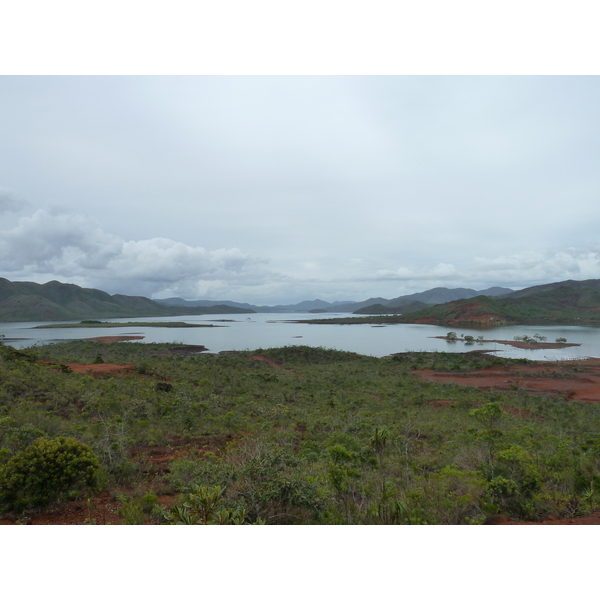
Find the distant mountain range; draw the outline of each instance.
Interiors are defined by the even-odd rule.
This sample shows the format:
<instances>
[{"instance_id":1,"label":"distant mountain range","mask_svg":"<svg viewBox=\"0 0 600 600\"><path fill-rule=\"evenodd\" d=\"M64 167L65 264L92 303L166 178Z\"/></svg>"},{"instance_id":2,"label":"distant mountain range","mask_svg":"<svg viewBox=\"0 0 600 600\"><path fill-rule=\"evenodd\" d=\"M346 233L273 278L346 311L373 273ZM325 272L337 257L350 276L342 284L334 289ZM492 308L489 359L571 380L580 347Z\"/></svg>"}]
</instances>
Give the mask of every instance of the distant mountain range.
<instances>
[{"instance_id":1,"label":"distant mountain range","mask_svg":"<svg viewBox=\"0 0 600 600\"><path fill-rule=\"evenodd\" d=\"M71 320L80 319L150 317L200 314L249 313L254 311L227 306L217 306L198 308L181 307L176 309L139 296L114 295L95 289L83 288L73 284L65 284L54 280L44 284L29 282L13 282L0 277L0 322Z\"/></svg>"},{"instance_id":2,"label":"distant mountain range","mask_svg":"<svg viewBox=\"0 0 600 600\"><path fill-rule=\"evenodd\" d=\"M330 303L322 300L304 301L294 304L269 306L240 303L228 300L219 300L215 301L205 300L197 300L189 301L177 297L157 300L156 302L170 306L193 307L210 307L216 305L221 305L247 309L257 313L309 312L313 310L339 311L339 306L352 304L352 301L339 301ZM349 312L344 310L343 312Z\"/></svg>"},{"instance_id":3,"label":"distant mountain range","mask_svg":"<svg viewBox=\"0 0 600 600\"><path fill-rule=\"evenodd\" d=\"M426 291L403 296L389 300L379 298L375 299L371 299L357 304L353 309L346 311L358 314L386 314L400 313L404 314L427 307L429 305L435 305L461 299L467 299L481 295L488 296L498 296L513 292L511 288L494 287L478 291L467 288L458 288L450 289L443 287L438 287ZM376 303L371 303L372 300L376 300Z\"/></svg>"},{"instance_id":4,"label":"distant mountain range","mask_svg":"<svg viewBox=\"0 0 600 600\"><path fill-rule=\"evenodd\" d=\"M400 315L369 316L362 319L356 317L319 320L319 323L409 323L458 326L490 327L521 324L600 324L600 280L576 281L571 280L536 286L497 297L480 295L425 307L415 311L406 310Z\"/></svg>"},{"instance_id":5,"label":"distant mountain range","mask_svg":"<svg viewBox=\"0 0 600 600\"><path fill-rule=\"evenodd\" d=\"M402 322L459 325L473 324L487 326L493 326L531 323L532 324L596 324L600 323L600 280L595 279L583 281L570 280L531 287L498 297L478 296L474 298L460 300L425 308L407 315Z\"/></svg>"},{"instance_id":6,"label":"distant mountain range","mask_svg":"<svg viewBox=\"0 0 600 600\"><path fill-rule=\"evenodd\" d=\"M478 291L466 288L437 288L392 299L373 298L360 302L345 301L329 302L321 300L305 301L294 304L270 306L258 306L246 303L200 300L192 301L176 298L154 301L141 296L111 295L102 291L54 281L43 284L28 282L13 282L0 277L0 322L17 321L43 321L112 318L123 318L262 312L349 312L374 315L398 315L381 318L389 322L397 322L495 325L531 322L600 322L600 280L566 281L535 286L517 291L507 288L495 287Z\"/></svg>"},{"instance_id":7,"label":"distant mountain range","mask_svg":"<svg viewBox=\"0 0 600 600\"><path fill-rule=\"evenodd\" d=\"M313 311L340 312L346 312L362 314L374 314L407 312L406 307L402 312L400 308L409 305L412 310L435 304L443 303L454 300L475 297L479 295L496 296L513 292L510 288L495 287L478 291L467 288L460 288L450 289L442 287L438 287L426 291L398 297L393 299L377 298L370 298L362 302L348 301L329 302L318 299L311 301L305 301L294 304L267 306L261 306L224 300L209 301L205 300L186 301L180 298L169 298L156 301L171 306L191 307L223 305L249 309L258 313L309 312Z\"/></svg>"}]
</instances>

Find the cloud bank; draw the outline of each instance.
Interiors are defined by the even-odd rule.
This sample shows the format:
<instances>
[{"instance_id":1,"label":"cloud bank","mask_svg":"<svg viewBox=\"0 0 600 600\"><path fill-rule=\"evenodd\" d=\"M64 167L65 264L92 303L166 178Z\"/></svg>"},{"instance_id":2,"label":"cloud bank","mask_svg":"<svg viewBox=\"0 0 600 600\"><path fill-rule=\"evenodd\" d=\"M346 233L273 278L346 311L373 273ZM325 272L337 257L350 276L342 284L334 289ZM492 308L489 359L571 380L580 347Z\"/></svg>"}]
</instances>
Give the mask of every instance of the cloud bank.
<instances>
[{"instance_id":1,"label":"cloud bank","mask_svg":"<svg viewBox=\"0 0 600 600\"><path fill-rule=\"evenodd\" d=\"M318 264L300 265L294 277L271 268L269 260L251 255L236 247L211 250L165 238L127 240L105 231L93 219L56 210L39 209L33 215L21 218L15 227L0 232L0 271L8 279L44 282L53 279L101 289L110 292L159 298L178 296L188 299L224 299L270 304L320 297L327 300L362 300L370 296L382 295L389 298L438 286L485 288L496 285L520 288L535 284L568 279L600 278L600 248L570 248L545 254L531 251L496 257L476 257L462 265L440 262L430 268L415 268L402 265L394 269L374 269L371 261L348 259L337 277L327 279L319 275Z\"/></svg>"},{"instance_id":2,"label":"cloud bank","mask_svg":"<svg viewBox=\"0 0 600 600\"><path fill-rule=\"evenodd\" d=\"M0 267L5 274L20 278L32 277L39 279L45 276L101 288L112 293L159 295L170 293L194 297L217 291L226 291L242 286L266 285L276 276L265 268L267 261L251 256L237 248L210 250L163 238L134 241L127 241L104 231L93 221L82 216L39 209L30 217L23 217L15 228L1 232L0 247Z\"/></svg>"},{"instance_id":3,"label":"cloud bank","mask_svg":"<svg viewBox=\"0 0 600 600\"><path fill-rule=\"evenodd\" d=\"M600 249L585 249L569 248L564 250L546 253L528 252L493 258L474 258L472 268L473 276L492 278L496 280L506 281L508 285L523 287L535 284L571 279L580 280L600 278Z\"/></svg>"}]
</instances>

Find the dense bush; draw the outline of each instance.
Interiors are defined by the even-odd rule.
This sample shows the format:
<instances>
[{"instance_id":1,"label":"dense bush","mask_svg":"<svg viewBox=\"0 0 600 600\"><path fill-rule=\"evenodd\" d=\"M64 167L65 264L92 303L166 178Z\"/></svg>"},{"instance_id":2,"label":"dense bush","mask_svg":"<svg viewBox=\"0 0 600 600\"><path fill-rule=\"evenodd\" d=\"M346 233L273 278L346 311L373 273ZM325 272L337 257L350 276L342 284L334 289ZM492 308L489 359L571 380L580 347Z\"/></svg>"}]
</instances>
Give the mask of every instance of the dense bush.
<instances>
[{"instance_id":1,"label":"dense bush","mask_svg":"<svg viewBox=\"0 0 600 600\"><path fill-rule=\"evenodd\" d=\"M87 445L72 438L59 437L53 440L39 439L26 449L12 457L4 466L0 472L0 504L2 510L23 509L46 505L67 495L80 491L83 487L95 485L99 461Z\"/></svg>"}]
</instances>

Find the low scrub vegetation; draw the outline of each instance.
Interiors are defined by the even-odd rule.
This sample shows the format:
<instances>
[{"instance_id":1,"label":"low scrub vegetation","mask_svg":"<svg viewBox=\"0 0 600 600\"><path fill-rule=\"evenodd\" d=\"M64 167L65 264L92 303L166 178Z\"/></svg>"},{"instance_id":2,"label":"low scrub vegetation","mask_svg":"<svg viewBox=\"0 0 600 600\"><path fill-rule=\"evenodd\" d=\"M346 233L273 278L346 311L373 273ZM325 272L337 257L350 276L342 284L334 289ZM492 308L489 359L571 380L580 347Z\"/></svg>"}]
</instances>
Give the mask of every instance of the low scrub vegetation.
<instances>
[{"instance_id":1,"label":"low scrub vegetation","mask_svg":"<svg viewBox=\"0 0 600 600\"><path fill-rule=\"evenodd\" d=\"M524 520L585 515L600 507L600 413L598 405L568 401L559 396L529 395L521 391L489 391L419 380L414 370L467 371L516 362L482 354L408 352L383 359L327 349L296 346L217 355L179 352L175 345L128 343L105 345L95 342L81 341L47 345L19 352L0 345L0 510L17 514L107 490L121 500L120 516L128 523L221 524L476 524L499 512ZM135 367L126 373L97 375L76 373L59 365L125 362ZM158 499L171 496L171 502L164 506Z\"/></svg>"}]
</instances>

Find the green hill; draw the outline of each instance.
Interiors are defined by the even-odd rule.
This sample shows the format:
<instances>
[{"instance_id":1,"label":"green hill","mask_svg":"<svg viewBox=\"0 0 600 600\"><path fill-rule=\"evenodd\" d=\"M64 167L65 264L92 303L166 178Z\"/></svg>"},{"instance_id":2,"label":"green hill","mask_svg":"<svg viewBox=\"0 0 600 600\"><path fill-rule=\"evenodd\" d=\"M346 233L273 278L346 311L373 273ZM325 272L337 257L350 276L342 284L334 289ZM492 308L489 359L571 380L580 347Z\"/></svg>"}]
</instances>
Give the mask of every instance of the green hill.
<instances>
[{"instance_id":1,"label":"green hill","mask_svg":"<svg viewBox=\"0 0 600 600\"><path fill-rule=\"evenodd\" d=\"M403 322L456 325L469 324L488 326L535 323L541 324L566 323L574 324L579 323L600 324L600 291L585 287L572 287L565 285L549 287L529 293L518 293L499 298L484 296L437 305L410 314Z\"/></svg>"},{"instance_id":2,"label":"green hill","mask_svg":"<svg viewBox=\"0 0 600 600\"><path fill-rule=\"evenodd\" d=\"M398 306L385 306L381 304L375 304L355 310L353 314L408 314L427 307L427 304L418 301L414 301Z\"/></svg>"},{"instance_id":3,"label":"green hill","mask_svg":"<svg viewBox=\"0 0 600 600\"><path fill-rule=\"evenodd\" d=\"M563 287L576 289L585 288L600 292L600 279L589 279L580 281L570 280L534 286L517 291L512 292L509 294L505 294L505 297L515 298L536 295L549 291L556 290Z\"/></svg>"},{"instance_id":4,"label":"green hill","mask_svg":"<svg viewBox=\"0 0 600 600\"><path fill-rule=\"evenodd\" d=\"M422 308L408 314L388 315L365 317L347 317L306 321L312 324L354 324L367 323L376 324L410 323L459 326L457 325L488 327L523 324L600 324L600 280L588 280L584 282L568 281L529 288L503 296L492 297L483 295ZM408 309L401 307L405 314Z\"/></svg>"},{"instance_id":5,"label":"green hill","mask_svg":"<svg viewBox=\"0 0 600 600\"><path fill-rule=\"evenodd\" d=\"M13 282L0 277L0 322L71 320L82 319L149 317L207 314L250 313L255 311L227 306L199 307L192 308L166 306L141 296L111 295L100 290L52 281L45 284L39 284L31 282Z\"/></svg>"}]
</instances>

